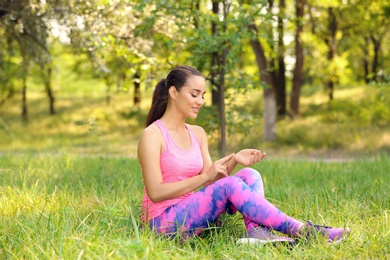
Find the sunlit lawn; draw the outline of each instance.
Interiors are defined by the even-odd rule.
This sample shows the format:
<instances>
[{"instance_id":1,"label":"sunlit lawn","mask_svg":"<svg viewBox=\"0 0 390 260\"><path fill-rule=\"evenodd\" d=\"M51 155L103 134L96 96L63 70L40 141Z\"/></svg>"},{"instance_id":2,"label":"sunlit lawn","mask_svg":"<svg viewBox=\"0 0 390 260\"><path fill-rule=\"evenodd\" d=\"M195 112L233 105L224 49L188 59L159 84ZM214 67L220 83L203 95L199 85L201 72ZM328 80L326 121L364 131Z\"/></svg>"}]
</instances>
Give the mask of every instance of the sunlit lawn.
<instances>
[{"instance_id":1,"label":"sunlit lawn","mask_svg":"<svg viewBox=\"0 0 390 260\"><path fill-rule=\"evenodd\" d=\"M265 160L254 166L262 173L268 198L287 213L301 220L311 220L317 223L351 227L352 232L349 238L339 245L331 246L320 240L301 241L292 249L281 246L252 246L235 244L244 231L240 215L225 216L222 229L209 231L203 236L191 239L181 244L179 240L170 240L155 236L147 229L143 228L139 220L142 191L142 180L139 166L135 159L80 156L64 152L56 155L38 154L29 155L17 154L3 154L0 158L0 254L2 259L221 259L363 259L386 259L390 257L390 230L389 226L390 190L389 174L390 160L385 156L349 162L313 162L293 160Z\"/></svg>"}]
</instances>

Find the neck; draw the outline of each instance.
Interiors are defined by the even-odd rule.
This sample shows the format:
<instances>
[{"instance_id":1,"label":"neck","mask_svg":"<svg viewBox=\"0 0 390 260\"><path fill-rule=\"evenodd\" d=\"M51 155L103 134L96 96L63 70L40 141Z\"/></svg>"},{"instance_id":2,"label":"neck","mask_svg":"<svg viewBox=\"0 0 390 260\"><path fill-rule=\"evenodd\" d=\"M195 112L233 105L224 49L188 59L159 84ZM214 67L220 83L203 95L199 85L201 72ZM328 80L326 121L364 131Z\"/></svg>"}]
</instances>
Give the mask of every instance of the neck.
<instances>
[{"instance_id":1,"label":"neck","mask_svg":"<svg viewBox=\"0 0 390 260\"><path fill-rule=\"evenodd\" d=\"M176 112L170 111L172 110L167 110L164 114L160 119L166 127L170 130L175 130L177 131L181 130L185 128L185 117Z\"/></svg>"}]
</instances>

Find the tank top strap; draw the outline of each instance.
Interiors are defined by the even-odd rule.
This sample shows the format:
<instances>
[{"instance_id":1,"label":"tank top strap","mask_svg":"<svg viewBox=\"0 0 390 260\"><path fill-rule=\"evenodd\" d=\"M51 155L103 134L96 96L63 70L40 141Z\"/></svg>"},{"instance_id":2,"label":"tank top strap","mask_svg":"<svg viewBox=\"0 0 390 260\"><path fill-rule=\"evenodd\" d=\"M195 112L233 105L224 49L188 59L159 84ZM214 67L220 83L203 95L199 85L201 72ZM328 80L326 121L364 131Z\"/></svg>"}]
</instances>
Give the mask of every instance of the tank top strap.
<instances>
[{"instance_id":1,"label":"tank top strap","mask_svg":"<svg viewBox=\"0 0 390 260\"><path fill-rule=\"evenodd\" d=\"M164 147L163 151L168 150L170 150L171 143L174 141L171 138L171 136L168 130L160 120L157 120L153 123L156 124L158 128L159 128L164 140Z\"/></svg>"},{"instance_id":2,"label":"tank top strap","mask_svg":"<svg viewBox=\"0 0 390 260\"><path fill-rule=\"evenodd\" d=\"M168 131L168 130L160 120L157 120L154 122L160 130L161 134L162 133L164 140L167 140L168 137L170 137L170 135Z\"/></svg>"},{"instance_id":3,"label":"tank top strap","mask_svg":"<svg viewBox=\"0 0 390 260\"><path fill-rule=\"evenodd\" d=\"M191 128L188 124L186 124L186 128L187 128L191 139L192 147L195 145L199 147L200 147L200 142L198 138Z\"/></svg>"}]
</instances>

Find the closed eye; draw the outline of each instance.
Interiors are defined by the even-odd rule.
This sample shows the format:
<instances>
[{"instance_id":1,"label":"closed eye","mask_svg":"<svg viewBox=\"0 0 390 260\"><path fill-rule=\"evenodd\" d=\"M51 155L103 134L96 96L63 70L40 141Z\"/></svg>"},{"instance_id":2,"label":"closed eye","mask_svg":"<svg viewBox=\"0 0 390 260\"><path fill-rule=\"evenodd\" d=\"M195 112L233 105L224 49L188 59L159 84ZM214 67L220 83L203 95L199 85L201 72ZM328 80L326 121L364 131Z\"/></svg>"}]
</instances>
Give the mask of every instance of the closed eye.
<instances>
[{"instance_id":1,"label":"closed eye","mask_svg":"<svg viewBox=\"0 0 390 260\"><path fill-rule=\"evenodd\" d=\"M191 94L192 97L195 98L199 96L195 94ZM202 95L202 99L204 99L204 95Z\"/></svg>"}]
</instances>

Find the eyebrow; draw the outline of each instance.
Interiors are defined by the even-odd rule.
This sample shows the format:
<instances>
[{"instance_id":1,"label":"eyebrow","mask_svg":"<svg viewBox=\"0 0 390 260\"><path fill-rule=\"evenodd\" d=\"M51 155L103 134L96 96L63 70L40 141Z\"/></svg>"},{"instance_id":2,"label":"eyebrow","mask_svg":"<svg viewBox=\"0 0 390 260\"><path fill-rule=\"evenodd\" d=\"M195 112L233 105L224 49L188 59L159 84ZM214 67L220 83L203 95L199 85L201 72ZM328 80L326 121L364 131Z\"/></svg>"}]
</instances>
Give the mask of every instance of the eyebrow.
<instances>
[{"instance_id":1,"label":"eyebrow","mask_svg":"<svg viewBox=\"0 0 390 260\"><path fill-rule=\"evenodd\" d=\"M198 89L190 89L199 93L203 92L202 91ZM207 93L206 92L205 90L203 94Z\"/></svg>"}]
</instances>

